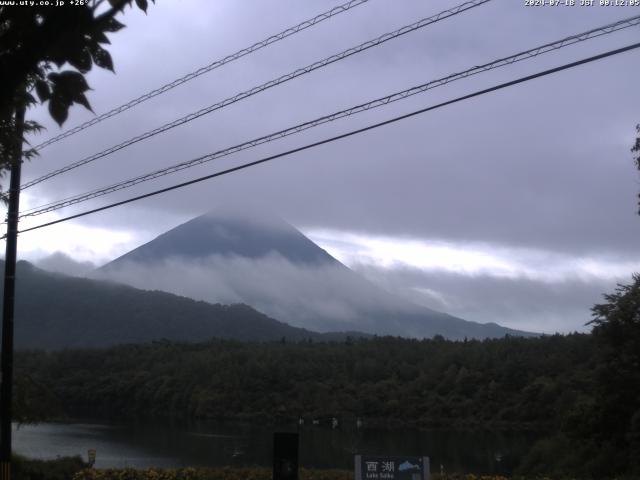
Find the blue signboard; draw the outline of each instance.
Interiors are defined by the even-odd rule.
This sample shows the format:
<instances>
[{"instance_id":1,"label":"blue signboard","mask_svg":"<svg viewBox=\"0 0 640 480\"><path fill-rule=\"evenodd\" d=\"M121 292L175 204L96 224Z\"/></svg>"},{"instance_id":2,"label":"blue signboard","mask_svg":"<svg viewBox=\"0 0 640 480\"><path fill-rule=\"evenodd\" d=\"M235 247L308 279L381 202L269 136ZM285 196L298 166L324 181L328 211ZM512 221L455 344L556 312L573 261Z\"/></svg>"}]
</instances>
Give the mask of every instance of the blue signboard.
<instances>
[{"instance_id":1,"label":"blue signboard","mask_svg":"<svg viewBox=\"0 0 640 480\"><path fill-rule=\"evenodd\" d=\"M430 466L428 457L383 457L377 456L355 455L355 480L430 480Z\"/></svg>"}]
</instances>

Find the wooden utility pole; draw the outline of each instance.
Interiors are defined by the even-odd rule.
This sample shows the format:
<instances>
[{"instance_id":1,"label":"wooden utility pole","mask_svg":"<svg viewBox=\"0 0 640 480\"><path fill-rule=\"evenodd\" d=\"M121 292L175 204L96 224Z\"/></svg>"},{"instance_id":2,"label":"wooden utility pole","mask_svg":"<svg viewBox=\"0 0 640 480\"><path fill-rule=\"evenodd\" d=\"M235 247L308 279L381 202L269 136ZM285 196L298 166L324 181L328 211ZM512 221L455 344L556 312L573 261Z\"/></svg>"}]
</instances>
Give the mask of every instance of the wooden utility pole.
<instances>
[{"instance_id":1,"label":"wooden utility pole","mask_svg":"<svg viewBox=\"0 0 640 480\"><path fill-rule=\"evenodd\" d=\"M14 321L15 279L16 268L18 220L20 188L25 107L20 105L15 112L15 146L10 153L11 168L7 222L4 286L1 355L0 415L0 480L11 480L12 424L12 408Z\"/></svg>"}]
</instances>

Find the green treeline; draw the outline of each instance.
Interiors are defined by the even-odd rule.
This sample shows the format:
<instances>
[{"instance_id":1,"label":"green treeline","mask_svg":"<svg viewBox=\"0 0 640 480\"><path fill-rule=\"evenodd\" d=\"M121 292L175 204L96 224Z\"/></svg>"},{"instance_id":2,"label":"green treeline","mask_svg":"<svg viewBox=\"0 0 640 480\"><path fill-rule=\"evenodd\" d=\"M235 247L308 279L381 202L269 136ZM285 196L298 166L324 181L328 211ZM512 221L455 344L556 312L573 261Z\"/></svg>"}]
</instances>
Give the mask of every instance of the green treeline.
<instances>
[{"instance_id":1,"label":"green treeline","mask_svg":"<svg viewBox=\"0 0 640 480\"><path fill-rule=\"evenodd\" d=\"M387 337L338 343L248 343L220 340L199 344L161 342L152 344L120 346L104 350L69 350L57 352L23 352L17 358L19 372L27 372L33 384L43 386L56 402L66 416L93 411L105 416L217 418L271 422L304 418L361 418L369 424L376 423L447 427L488 426L534 428L557 425L573 407L589 398L592 371L595 365L592 336L576 335L532 339L508 338L498 340L451 342L440 339L418 341Z\"/></svg>"},{"instance_id":2,"label":"green treeline","mask_svg":"<svg viewBox=\"0 0 640 480\"><path fill-rule=\"evenodd\" d=\"M421 340L381 337L326 343L307 341L262 343L216 340L198 344L163 342L98 349L19 352L16 361L18 408L25 418L50 415L149 418L209 418L263 422L295 422L298 418L327 420L335 416L344 423L360 418L366 426L376 425L459 428L532 429L546 434L522 463L521 473L532 474L553 473L600 478L616 473L636 471L640 419L638 371L632 362L625 370L620 367L640 355L625 344L639 341L637 336L610 331L614 323L597 325L592 334L454 342L438 338ZM609 335L614 335L618 346L611 348Z\"/></svg>"}]
</instances>

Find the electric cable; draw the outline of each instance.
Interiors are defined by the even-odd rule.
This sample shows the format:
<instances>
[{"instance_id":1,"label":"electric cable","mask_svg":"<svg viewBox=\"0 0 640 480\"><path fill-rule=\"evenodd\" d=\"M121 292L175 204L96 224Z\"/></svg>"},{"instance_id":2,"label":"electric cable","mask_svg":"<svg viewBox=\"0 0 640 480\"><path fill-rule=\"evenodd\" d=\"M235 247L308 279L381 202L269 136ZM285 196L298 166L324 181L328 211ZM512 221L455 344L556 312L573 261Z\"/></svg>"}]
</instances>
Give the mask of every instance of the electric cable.
<instances>
[{"instance_id":1,"label":"electric cable","mask_svg":"<svg viewBox=\"0 0 640 480\"><path fill-rule=\"evenodd\" d=\"M640 42L576 61L497 85L418 110L380 122L312 143L277 154L211 174L187 181L114 203L82 212L21 230L17 233L24 233L50 226L140 200L198 183L238 171L296 153L340 140L409 118L446 106L519 84L562 71L609 57L625 52L640 48Z\"/></svg>"},{"instance_id":2,"label":"electric cable","mask_svg":"<svg viewBox=\"0 0 640 480\"><path fill-rule=\"evenodd\" d=\"M109 155L134 144L189 122L220 109L306 74L314 71L369 49L406 34L433 24L489 2L490 0L471 0L464 3L396 30L382 35L376 38L323 59L242 92L156 128L139 135L85 158L72 163L66 166L23 184L21 191L56 176Z\"/></svg>"},{"instance_id":3,"label":"electric cable","mask_svg":"<svg viewBox=\"0 0 640 480\"><path fill-rule=\"evenodd\" d=\"M295 34L365 3L370 0L351 0L316 16L249 46L215 61L138 97L95 117L90 120L48 139L33 148L39 150L114 116L132 108L137 105L157 96L213 70L223 66Z\"/></svg>"},{"instance_id":4,"label":"electric cable","mask_svg":"<svg viewBox=\"0 0 640 480\"><path fill-rule=\"evenodd\" d=\"M218 151L211 153L104 187L28 209L22 212L19 218L23 218L42 214L101 196L170 174L279 139L330 122L392 103L463 78L528 59L577 43L640 24L640 15L633 17L584 32L549 43L460 72L432 81L327 115Z\"/></svg>"}]
</instances>

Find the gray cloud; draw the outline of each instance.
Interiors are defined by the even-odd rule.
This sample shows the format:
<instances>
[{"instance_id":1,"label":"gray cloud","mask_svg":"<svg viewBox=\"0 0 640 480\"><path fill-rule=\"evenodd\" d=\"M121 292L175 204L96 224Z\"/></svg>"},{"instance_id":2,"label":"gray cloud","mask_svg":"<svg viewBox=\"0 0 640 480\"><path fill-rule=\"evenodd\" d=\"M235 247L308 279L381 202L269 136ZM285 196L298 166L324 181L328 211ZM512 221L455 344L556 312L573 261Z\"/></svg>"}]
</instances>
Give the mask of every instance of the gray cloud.
<instances>
[{"instance_id":1,"label":"gray cloud","mask_svg":"<svg viewBox=\"0 0 640 480\"><path fill-rule=\"evenodd\" d=\"M173 258L150 265L141 265L130 262L115 266L106 272L98 269L92 276L128 284L138 288L165 291L212 303L245 303L273 317L293 325L321 331L345 329L371 330L373 326L365 313L393 308L408 312L416 310L376 288L339 265L298 265L275 254L256 259L216 255L192 261L181 258Z\"/></svg>"},{"instance_id":2,"label":"gray cloud","mask_svg":"<svg viewBox=\"0 0 640 480\"><path fill-rule=\"evenodd\" d=\"M74 260L74 259L62 252L56 252L34 262L37 267L53 272L61 273L73 276L84 276L96 268L92 262L86 261L82 262Z\"/></svg>"},{"instance_id":3,"label":"gray cloud","mask_svg":"<svg viewBox=\"0 0 640 480\"><path fill-rule=\"evenodd\" d=\"M185 218L202 210L202 203L215 203L246 194L259 197L295 223L398 234L475 240L567 250L622 249L636 253L640 223L633 217L637 185L629 150L637 117L634 84L638 68L631 54L479 99L270 165L85 220L102 224L109 222L131 226L129 211L154 211ZM517 3L495 2L425 29L216 113L42 186L37 193L43 200L63 196L222 147L370 98L622 17L621 13L598 7L534 12ZM186 7L155 6L148 18L130 13L126 18L129 28L114 37L114 56L119 64L117 77L98 71L92 77L96 110L101 111L171 77L232 50L322 8L297 2L273 15L275 4L263 2L212 7L208 3ZM394 6L375 1L319 27L195 81L145 105L51 148L28 168L28 177L70 160L106 146L326 55L451 5L443 2L427 7L417 2ZM455 84L375 113L237 156L240 162L479 88L623 43L632 37L631 31L593 43L572 47L529 64L525 63ZM140 187L137 192L189 178L210 170L211 165ZM133 191L109 197L115 199L128 197ZM76 112L75 118L89 118L88 113ZM205 53L194 45L209 45ZM236 163L230 159L219 163L224 166Z\"/></svg>"},{"instance_id":4,"label":"gray cloud","mask_svg":"<svg viewBox=\"0 0 640 480\"><path fill-rule=\"evenodd\" d=\"M604 302L603 294L612 292L618 282L629 282L627 278L611 279L573 277L558 281L544 281L521 277L516 279L493 276L489 274L468 275L440 270L422 270L407 268L383 269L371 265L358 265L353 268L375 283L412 302L480 322L496 321L502 325L518 329L536 329L547 333L579 331L587 331L591 328L587 324L591 319L590 309L594 304Z\"/></svg>"}]
</instances>

